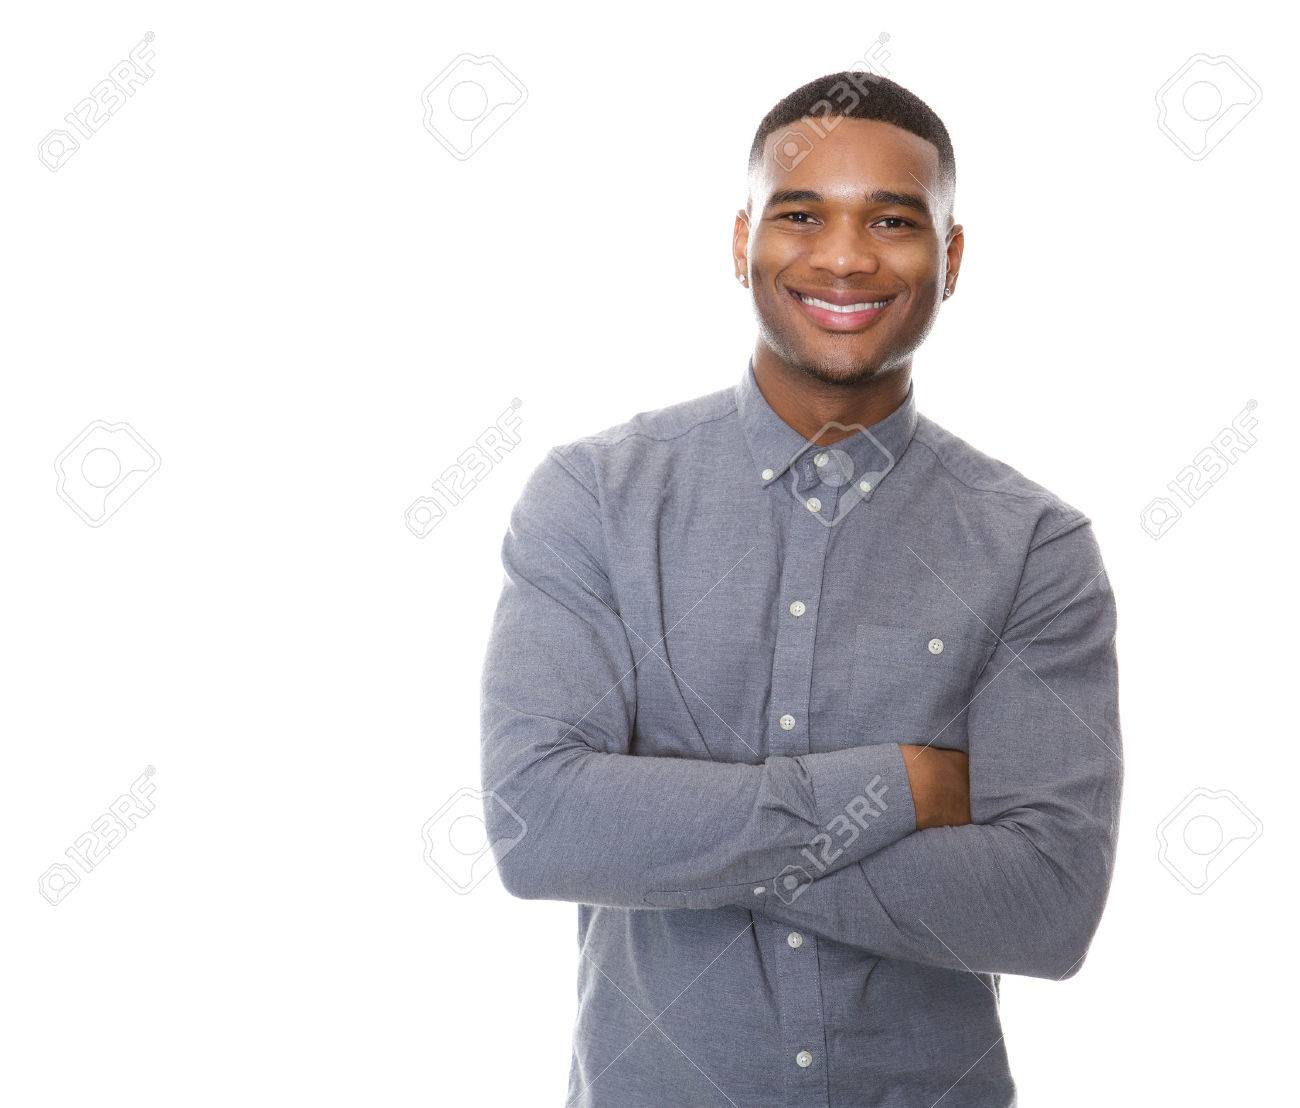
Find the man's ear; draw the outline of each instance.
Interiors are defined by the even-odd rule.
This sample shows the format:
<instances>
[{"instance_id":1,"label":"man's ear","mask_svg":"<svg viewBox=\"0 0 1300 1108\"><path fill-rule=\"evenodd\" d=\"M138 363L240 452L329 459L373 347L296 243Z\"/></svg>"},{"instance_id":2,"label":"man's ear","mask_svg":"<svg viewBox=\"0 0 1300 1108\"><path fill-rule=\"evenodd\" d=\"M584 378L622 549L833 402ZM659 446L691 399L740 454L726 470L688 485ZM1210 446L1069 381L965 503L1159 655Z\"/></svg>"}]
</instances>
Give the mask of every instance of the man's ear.
<instances>
[{"instance_id":1,"label":"man's ear","mask_svg":"<svg viewBox=\"0 0 1300 1108\"><path fill-rule=\"evenodd\" d=\"M733 235L733 261L738 273L748 273L748 240L750 227L748 210L741 209L737 211Z\"/></svg>"}]
</instances>

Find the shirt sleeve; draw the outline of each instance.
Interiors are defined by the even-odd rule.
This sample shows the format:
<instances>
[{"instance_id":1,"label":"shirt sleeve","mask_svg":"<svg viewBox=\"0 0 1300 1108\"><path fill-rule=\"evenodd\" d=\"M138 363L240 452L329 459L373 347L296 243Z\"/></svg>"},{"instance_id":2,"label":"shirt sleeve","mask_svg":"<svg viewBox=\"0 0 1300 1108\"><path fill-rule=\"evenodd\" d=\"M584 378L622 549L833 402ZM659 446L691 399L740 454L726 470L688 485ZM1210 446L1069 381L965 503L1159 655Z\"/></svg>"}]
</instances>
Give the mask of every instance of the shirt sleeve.
<instances>
[{"instance_id":1,"label":"shirt sleeve","mask_svg":"<svg viewBox=\"0 0 1300 1108\"><path fill-rule=\"evenodd\" d=\"M959 970L1064 979L1078 971L1100 920L1113 870L1122 775L1115 644L1115 605L1090 523L1079 516L1030 550L1011 615L967 708L972 824L921 830L857 863L799 886L795 895L768 901L760 910L778 921L879 955Z\"/></svg>"},{"instance_id":2,"label":"shirt sleeve","mask_svg":"<svg viewBox=\"0 0 1300 1108\"><path fill-rule=\"evenodd\" d=\"M533 473L513 510L501 553L506 576L492 625L481 681L481 763L487 833L502 883L512 895L624 907L716 908L742 894L758 900L784 870L807 868L812 857L823 874L851 864L915 831L915 813L901 752L896 745L876 745L825 753L769 757L759 764L629 754L636 716L638 672L653 645L629 634L608 577L598 500L552 451Z\"/></svg>"}]
</instances>

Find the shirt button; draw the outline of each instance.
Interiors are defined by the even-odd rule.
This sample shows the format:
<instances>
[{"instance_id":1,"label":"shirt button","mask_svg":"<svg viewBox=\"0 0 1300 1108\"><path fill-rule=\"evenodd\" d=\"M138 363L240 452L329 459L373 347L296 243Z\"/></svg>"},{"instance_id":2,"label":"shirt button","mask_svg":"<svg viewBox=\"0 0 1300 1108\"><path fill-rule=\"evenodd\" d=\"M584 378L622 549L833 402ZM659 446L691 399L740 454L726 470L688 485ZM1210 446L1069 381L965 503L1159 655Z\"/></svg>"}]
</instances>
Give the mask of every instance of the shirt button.
<instances>
[{"instance_id":1,"label":"shirt button","mask_svg":"<svg viewBox=\"0 0 1300 1108\"><path fill-rule=\"evenodd\" d=\"M792 616L797 618L802 616L806 611L806 605L801 601L795 600L789 606L789 610Z\"/></svg>"},{"instance_id":2,"label":"shirt button","mask_svg":"<svg viewBox=\"0 0 1300 1108\"><path fill-rule=\"evenodd\" d=\"M827 454L823 453L818 453L814 459L814 463L818 468L825 467L829 459Z\"/></svg>"},{"instance_id":3,"label":"shirt button","mask_svg":"<svg viewBox=\"0 0 1300 1108\"><path fill-rule=\"evenodd\" d=\"M758 885L753 888L753 894L756 896L763 896L766 892L766 887L763 885Z\"/></svg>"},{"instance_id":4,"label":"shirt button","mask_svg":"<svg viewBox=\"0 0 1300 1108\"><path fill-rule=\"evenodd\" d=\"M808 1068L812 1063L812 1056L810 1052L806 1050L801 1050L795 1057L796 1064L802 1068Z\"/></svg>"},{"instance_id":5,"label":"shirt button","mask_svg":"<svg viewBox=\"0 0 1300 1108\"><path fill-rule=\"evenodd\" d=\"M785 714L780 717L779 723L782 729L789 731L795 727L796 723L795 717L789 714Z\"/></svg>"},{"instance_id":6,"label":"shirt button","mask_svg":"<svg viewBox=\"0 0 1300 1108\"><path fill-rule=\"evenodd\" d=\"M765 468L760 475L764 481L772 480L775 471L770 468Z\"/></svg>"},{"instance_id":7,"label":"shirt button","mask_svg":"<svg viewBox=\"0 0 1300 1108\"><path fill-rule=\"evenodd\" d=\"M806 502L806 506L810 511L815 512L820 511L822 504L819 498L815 497L810 497Z\"/></svg>"},{"instance_id":8,"label":"shirt button","mask_svg":"<svg viewBox=\"0 0 1300 1108\"><path fill-rule=\"evenodd\" d=\"M938 638L932 638L928 644L928 648L931 653L936 655L941 653L944 649L944 645L942 640Z\"/></svg>"},{"instance_id":9,"label":"shirt button","mask_svg":"<svg viewBox=\"0 0 1300 1108\"><path fill-rule=\"evenodd\" d=\"M796 931L791 931L787 937L787 942L790 947L796 949L802 946L804 940L802 934Z\"/></svg>"},{"instance_id":10,"label":"shirt button","mask_svg":"<svg viewBox=\"0 0 1300 1108\"><path fill-rule=\"evenodd\" d=\"M870 492L872 487L869 481L864 480L859 483L859 490L865 493Z\"/></svg>"}]
</instances>

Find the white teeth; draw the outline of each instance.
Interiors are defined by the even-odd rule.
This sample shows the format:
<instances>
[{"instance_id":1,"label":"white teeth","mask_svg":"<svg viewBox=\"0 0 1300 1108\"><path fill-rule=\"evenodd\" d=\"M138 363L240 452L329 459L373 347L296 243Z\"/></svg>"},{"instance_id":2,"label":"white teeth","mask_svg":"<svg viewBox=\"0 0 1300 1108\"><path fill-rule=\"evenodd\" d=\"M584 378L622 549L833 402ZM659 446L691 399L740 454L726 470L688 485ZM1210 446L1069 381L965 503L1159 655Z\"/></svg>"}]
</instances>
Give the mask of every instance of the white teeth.
<instances>
[{"instance_id":1,"label":"white teeth","mask_svg":"<svg viewBox=\"0 0 1300 1108\"><path fill-rule=\"evenodd\" d=\"M803 294L797 294L804 303L835 312L846 314L884 307L889 301L867 302L848 305L837 305Z\"/></svg>"}]
</instances>

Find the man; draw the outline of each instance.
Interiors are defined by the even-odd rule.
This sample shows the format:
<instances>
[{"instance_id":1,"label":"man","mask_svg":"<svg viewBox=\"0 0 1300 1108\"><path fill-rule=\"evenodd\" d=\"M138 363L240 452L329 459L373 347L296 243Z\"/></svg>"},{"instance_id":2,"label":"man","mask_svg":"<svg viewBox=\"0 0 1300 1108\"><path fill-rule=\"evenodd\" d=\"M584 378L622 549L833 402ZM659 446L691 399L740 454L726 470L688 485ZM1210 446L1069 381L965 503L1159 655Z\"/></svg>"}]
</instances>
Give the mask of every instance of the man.
<instances>
[{"instance_id":1,"label":"man","mask_svg":"<svg viewBox=\"0 0 1300 1108\"><path fill-rule=\"evenodd\" d=\"M947 129L923 102L890 80L843 72L807 84L779 103L760 124L751 153L749 202L736 218L733 252L737 276L752 293L760 337L738 384L554 449L528 479L503 544L506 578L482 676L482 757L486 818L503 884L514 896L578 902L579 998L568 1102L571 1106L1010 1106L1016 1100L998 1017L1000 973L1060 979L1077 972L1100 919L1112 871L1121 780L1113 600L1088 518L1047 491L917 414L911 360L956 284L964 237L952 214L956 170Z\"/></svg>"}]
</instances>

